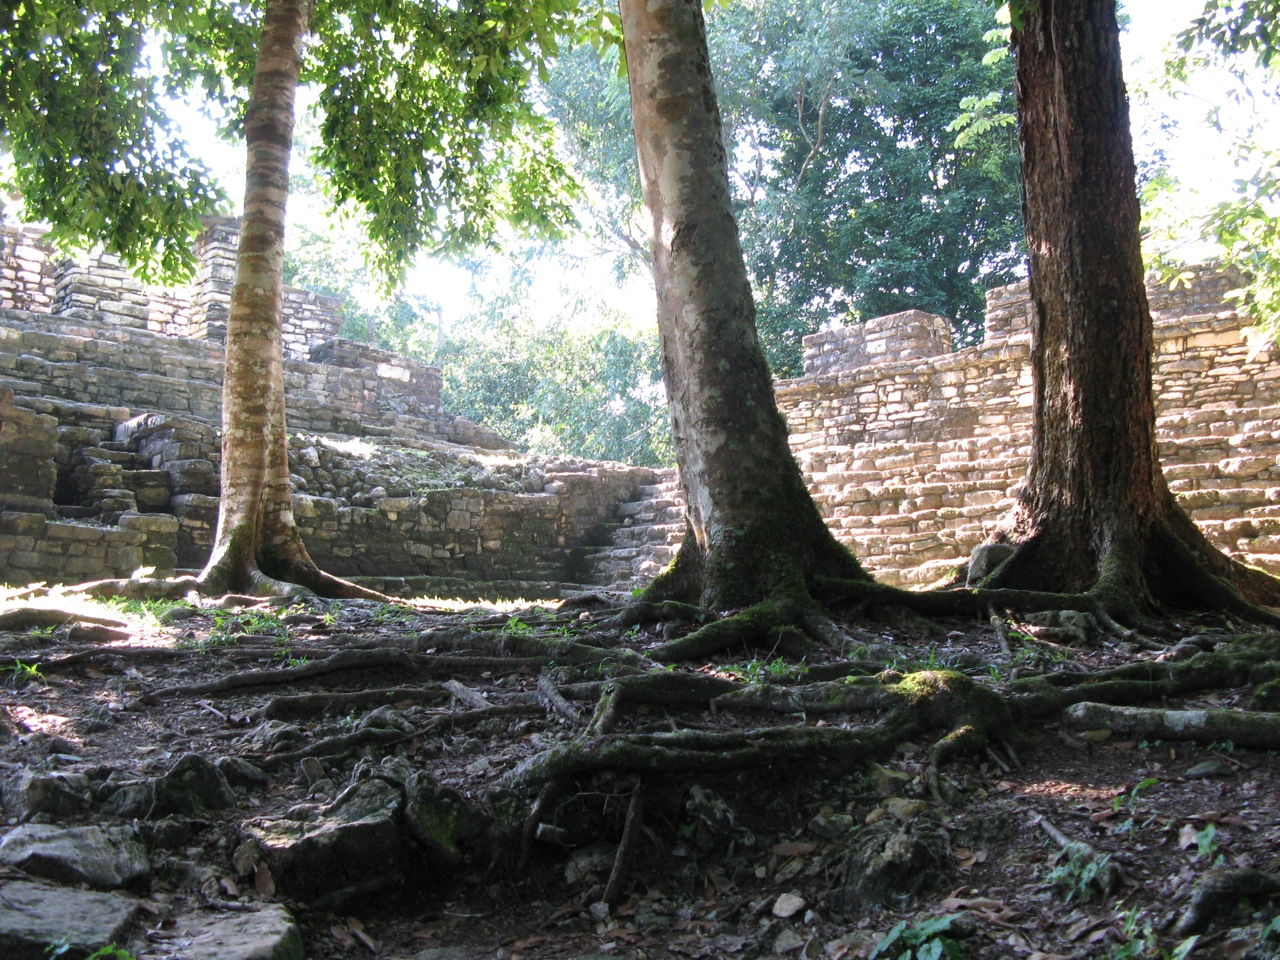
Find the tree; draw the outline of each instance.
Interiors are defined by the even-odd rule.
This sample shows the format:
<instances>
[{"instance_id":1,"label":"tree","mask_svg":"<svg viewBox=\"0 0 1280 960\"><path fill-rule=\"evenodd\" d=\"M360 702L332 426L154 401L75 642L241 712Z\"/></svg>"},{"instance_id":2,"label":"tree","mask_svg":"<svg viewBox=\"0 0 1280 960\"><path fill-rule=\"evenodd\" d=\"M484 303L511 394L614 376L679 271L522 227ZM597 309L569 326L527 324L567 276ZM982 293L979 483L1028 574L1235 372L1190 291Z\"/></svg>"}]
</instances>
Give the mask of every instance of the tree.
<instances>
[{"instance_id":1,"label":"tree","mask_svg":"<svg viewBox=\"0 0 1280 960\"><path fill-rule=\"evenodd\" d=\"M673 441L687 504L688 531L675 562L650 588L649 599L682 598L717 610L808 599L824 578L869 579L852 555L831 536L813 503L789 447L785 422L776 407L769 372L755 331L753 302L732 210L725 153L706 45L700 0L624 0L620 5L641 179L652 226L652 248L664 374L673 428Z\"/></svg>"},{"instance_id":2,"label":"tree","mask_svg":"<svg viewBox=\"0 0 1280 960\"><path fill-rule=\"evenodd\" d=\"M1158 603L1223 608L1242 607L1240 596L1265 604L1280 601L1280 582L1228 559L1211 546L1176 504L1164 481L1156 453L1151 373L1152 321L1145 294L1134 164L1113 0L1040 0L1015 8L1014 46L1017 64L1019 121L1034 320L1032 362L1034 390L1032 462L1010 526L1017 552L987 580L986 586L1091 592L1109 613L1131 620L1153 611Z\"/></svg>"},{"instance_id":3,"label":"tree","mask_svg":"<svg viewBox=\"0 0 1280 960\"><path fill-rule=\"evenodd\" d=\"M593 330L572 329L561 317L550 323L532 321L524 312L490 317L487 325L474 315L445 335L433 360L442 369L444 396L448 409L482 423L533 453L620 461L636 465L659 466L670 463L669 423L662 386L656 335L631 334L611 323L602 306L592 310ZM510 304L520 311L526 304Z\"/></svg>"},{"instance_id":4,"label":"tree","mask_svg":"<svg viewBox=\"0 0 1280 960\"><path fill-rule=\"evenodd\" d=\"M991 131L959 150L949 126L968 97L989 97L988 111L1012 110L1012 61L984 62L994 18L984 0L905 2L901 0L740 0L709 13L708 36L729 159L734 208L757 303L757 328L770 366L779 377L800 373L802 337L827 321L865 318L916 306L958 318L958 335L970 338L981 328L984 287L1012 278L1022 255L1016 142L1010 126ZM624 104L610 49L598 56L588 47L558 61L550 73L547 101L601 215L593 217L629 256L635 245L629 226L637 192L632 171L619 158L634 147L609 134Z\"/></svg>"},{"instance_id":5,"label":"tree","mask_svg":"<svg viewBox=\"0 0 1280 960\"><path fill-rule=\"evenodd\" d=\"M366 214L374 265L388 282L395 280L420 249L461 247L490 242L499 221L552 232L569 222L565 196L571 181L551 149L550 127L527 97L530 76L562 36L577 28L572 0L542 0L532 5L321 3L314 10L303 0L266 0L266 10L215 3L173 9L141 0L105 0L101 9L52 10L53 4L25 3L6 15L19 45L8 46L3 106L21 177L37 197L52 195L74 214L86 205L68 194L78 188L77 171L87 169L93 214L76 222L75 231L138 262L154 244L181 244L194 214L164 206L188 200L179 186L192 176L182 151L146 151L148 143L167 143L155 130L160 114L157 85L132 81L144 74L144 42L152 30L159 37L169 92L200 86L230 109L234 125L242 122L249 148L245 229L229 327L224 398L223 489L216 547L199 580L212 589L281 589L281 580L336 594L362 591L319 571L306 555L293 522L284 438L280 292L294 92L300 80L318 82L323 120L318 161L327 171L334 204L352 204ZM44 107L38 124L23 118L20 96L34 89L52 106L70 100L73 129L61 139L63 115ZM166 176L173 194L154 199L130 167L133 147ZM113 125L110 108L137 96L145 104ZM122 220L130 201L168 218ZM90 137L75 129L85 113L98 124ZM240 92L252 86L248 110L240 115ZM314 38L303 56L302 39L310 28ZM258 64L249 83L244 64ZM61 163L65 145L75 150Z\"/></svg>"},{"instance_id":6,"label":"tree","mask_svg":"<svg viewBox=\"0 0 1280 960\"><path fill-rule=\"evenodd\" d=\"M374 594L323 574L310 559L293 520L286 431L283 364L283 280L285 220L296 91L302 64L302 47L310 12L310 0L268 0L249 103L244 122L248 158L242 234L227 329L222 415L221 502L213 551L198 581L213 590L270 588L267 578L293 583L334 595Z\"/></svg>"},{"instance_id":7,"label":"tree","mask_svg":"<svg viewBox=\"0 0 1280 960\"><path fill-rule=\"evenodd\" d=\"M711 34L712 61L726 66L720 85L733 143L737 208L748 265L756 286L762 338L790 345L788 374L797 374L801 337L833 319L864 319L916 307L954 318L957 340L968 343L981 336L985 288L1014 279L1022 260L1017 149L1012 127L996 128L959 150L950 126L965 102L986 97L989 110L1012 109L1012 63L986 57L995 20L986 0L865 0L837 3L819 0L785 4L751 0L717 11ZM770 352L775 366L787 355Z\"/></svg>"},{"instance_id":8,"label":"tree","mask_svg":"<svg viewBox=\"0 0 1280 960\"><path fill-rule=\"evenodd\" d=\"M1177 36L1177 49L1165 64L1165 85L1177 95L1192 87L1192 77L1207 69L1233 75L1239 86L1227 96L1234 103L1214 103L1206 110L1206 122L1223 133L1223 113L1234 113L1237 127L1230 131L1233 167L1246 175L1234 181L1236 196L1199 216L1181 215L1167 231L1180 239L1197 227L1216 242L1221 260L1240 269L1245 275L1239 307L1258 324L1251 332L1273 341L1280 339L1280 172L1280 150L1276 149L1272 119L1280 105L1280 59L1275 58L1280 36L1280 3L1275 0L1244 0L1232 3L1208 0L1202 13ZM1184 185L1168 179L1163 186L1161 199L1176 204Z\"/></svg>"}]
</instances>

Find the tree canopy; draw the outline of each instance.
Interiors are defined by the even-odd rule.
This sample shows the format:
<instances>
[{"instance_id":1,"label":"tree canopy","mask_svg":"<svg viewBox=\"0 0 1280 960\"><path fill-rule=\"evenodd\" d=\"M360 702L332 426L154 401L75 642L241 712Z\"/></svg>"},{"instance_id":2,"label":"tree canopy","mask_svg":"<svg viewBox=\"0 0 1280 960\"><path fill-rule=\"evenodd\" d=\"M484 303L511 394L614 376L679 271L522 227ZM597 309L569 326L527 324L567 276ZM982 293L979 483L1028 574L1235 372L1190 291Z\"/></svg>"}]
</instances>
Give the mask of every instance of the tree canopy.
<instances>
[{"instance_id":1,"label":"tree canopy","mask_svg":"<svg viewBox=\"0 0 1280 960\"><path fill-rule=\"evenodd\" d=\"M729 153L736 214L758 304L757 324L772 368L781 376L799 373L800 338L825 322L864 318L917 307L957 318L962 339L980 329L984 288L1013 279L1021 259L1016 143L1011 126L991 126L960 149L950 125L968 102L982 101L991 114L1012 112L1012 69L1009 60L989 57L994 16L984 0L929 0L923 3L745 0L713 10L708 22L709 44ZM637 184L625 159L633 145L612 135L626 102L608 52L579 51L555 65L548 85L550 106L608 226L604 233L623 238L622 250L633 250Z\"/></svg>"},{"instance_id":2,"label":"tree canopy","mask_svg":"<svg viewBox=\"0 0 1280 960\"><path fill-rule=\"evenodd\" d=\"M1193 91L1195 83L1208 70L1217 69L1234 78L1235 87L1226 93L1230 104L1213 103L1206 108L1206 122L1223 133L1222 109L1234 107L1236 118L1246 118L1232 130L1228 157L1237 176L1233 181L1235 197L1217 202L1210 210L1175 216L1167 232L1180 237L1200 232L1215 242L1220 259L1242 270L1245 281L1240 293L1243 309L1257 321L1257 331L1270 340L1280 339L1280 174L1280 150L1276 146L1273 118L1280 107L1280 60L1275 56L1280 38L1280 4L1273 0L1207 0L1203 12L1177 36L1175 48L1165 63L1166 86L1178 96ZM1152 193L1167 205L1183 185L1167 177Z\"/></svg>"},{"instance_id":3,"label":"tree canopy","mask_svg":"<svg viewBox=\"0 0 1280 960\"><path fill-rule=\"evenodd\" d=\"M564 37L579 30L582 15L575 0L541 0L533 4L318 1L311 19L300 80L319 89L320 141L315 156L334 204L352 203L372 241L371 260L384 278L396 279L418 251L492 244L503 223L554 233L569 224L573 181L554 150L552 126L532 102L530 81ZM192 269L191 241L200 229L200 217L215 212L224 196L168 118L169 96L199 98L231 137L240 135L263 13L263 2L229 5L209 0L173 5L140 0L97 0L87 6L24 0L0 11L0 142L12 156L9 187L21 194L27 217L52 223L54 240L104 245L149 276L178 276Z\"/></svg>"}]
</instances>

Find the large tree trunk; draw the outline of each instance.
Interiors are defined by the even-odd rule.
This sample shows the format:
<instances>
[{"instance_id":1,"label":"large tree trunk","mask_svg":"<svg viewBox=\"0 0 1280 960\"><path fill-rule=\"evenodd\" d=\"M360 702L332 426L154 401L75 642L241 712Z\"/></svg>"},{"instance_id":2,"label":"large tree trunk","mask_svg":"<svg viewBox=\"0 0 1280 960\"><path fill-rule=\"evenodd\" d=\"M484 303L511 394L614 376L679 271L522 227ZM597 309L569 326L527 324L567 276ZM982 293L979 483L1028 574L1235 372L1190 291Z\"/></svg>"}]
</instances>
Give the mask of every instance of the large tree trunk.
<instances>
[{"instance_id":1,"label":"large tree trunk","mask_svg":"<svg viewBox=\"0 0 1280 960\"><path fill-rule=\"evenodd\" d=\"M671 411L675 450L687 503L688 533L674 566L653 585L654 596L683 596L717 609L747 606L769 598L809 595L818 577L868 579L851 554L831 537L810 497L788 444L786 425L776 406L771 379L756 334L754 305L732 212L720 117L713 90L700 0L620 0L633 118L645 201L653 220L652 248L665 381Z\"/></svg>"},{"instance_id":2,"label":"large tree trunk","mask_svg":"<svg viewBox=\"0 0 1280 960\"><path fill-rule=\"evenodd\" d=\"M1014 33L1025 214L1033 305L1034 448L1028 477L1013 519L1013 535L1020 549L989 585L1069 591L1092 589L1117 612L1142 612L1158 601L1230 607L1234 595L1224 580L1253 599L1273 603L1280 595L1274 580L1226 559L1212 547L1180 510L1164 482L1156 452L1152 367L1152 322L1144 285L1134 164L1114 0L1039 0L1023 6L1021 25Z\"/></svg>"},{"instance_id":3,"label":"large tree trunk","mask_svg":"<svg viewBox=\"0 0 1280 960\"><path fill-rule=\"evenodd\" d=\"M301 66L302 46L311 10L311 0L268 0L246 121L247 161L243 230L228 323L222 411L221 505L214 549L200 579L206 590L279 591L285 581L331 595L378 595L321 572L310 559L299 536L291 510L292 492L287 457L283 363L283 273L285 218L296 92Z\"/></svg>"}]
</instances>

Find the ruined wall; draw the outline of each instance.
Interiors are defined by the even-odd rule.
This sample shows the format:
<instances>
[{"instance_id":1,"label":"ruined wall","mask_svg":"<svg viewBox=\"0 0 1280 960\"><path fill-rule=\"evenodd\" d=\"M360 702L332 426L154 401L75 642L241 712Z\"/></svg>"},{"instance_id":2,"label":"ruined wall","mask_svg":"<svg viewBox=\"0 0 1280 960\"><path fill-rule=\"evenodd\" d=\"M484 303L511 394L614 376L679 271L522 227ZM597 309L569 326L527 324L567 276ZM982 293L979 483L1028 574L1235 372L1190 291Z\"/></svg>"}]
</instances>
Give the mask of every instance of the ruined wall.
<instances>
[{"instance_id":1,"label":"ruined wall","mask_svg":"<svg viewBox=\"0 0 1280 960\"><path fill-rule=\"evenodd\" d=\"M417 594L555 596L570 584L592 583L591 556L611 539L621 505L653 478L653 470L563 458L529 458L501 451L462 448L409 437L377 441L291 433L290 462L297 494L294 508L301 535L318 563L339 575L373 577L380 588ZM219 508L219 443L215 425L195 418L35 396L19 397L0 386L0 583L63 582L130 575L141 566L163 573L203 566L211 547Z\"/></svg>"},{"instance_id":2,"label":"ruined wall","mask_svg":"<svg viewBox=\"0 0 1280 960\"><path fill-rule=\"evenodd\" d=\"M161 575L174 572L178 521L170 516L137 513L118 511L110 517L110 524L84 522L74 511L56 520L55 503L60 470L75 458L87 456L80 443L100 435L96 428L113 422L113 414L105 408L88 405L70 405L58 416L17 405L12 390L0 387L0 582L70 582L107 577L124 577L141 567L152 567ZM103 504L113 504L123 492L104 483L97 491ZM110 480L109 474L98 473L103 481Z\"/></svg>"},{"instance_id":3,"label":"ruined wall","mask_svg":"<svg viewBox=\"0 0 1280 960\"><path fill-rule=\"evenodd\" d=\"M0 384L20 396L43 397L127 408L134 412L163 411L190 415L219 422L224 351L221 343L170 337L110 320L61 317L52 324L45 315L0 309ZM288 359L285 365L287 415L291 429L359 435L436 437L454 443L505 448L506 442L491 431L441 409L439 370L366 345L339 340L316 345L311 360Z\"/></svg>"},{"instance_id":4,"label":"ruined wall","mask_svg":"<svg viewBox=\"0 0 1280 960\"><path fill-rule=\"evenodd\" d=\"M985 343L951 353L941 325L915 311L805 338L806 375L778 385L777 397L792 429L792 442L814 496L833 531L880 577L891 583L929 583L964 561L971 549L992 534L1010 506L1027 470L1031 428L1030 303L1025 282L989 292ZM1280 371L1272 350L1252 357L1226 294L1239 280L1209 269L1197 269L1187 287L1148 289L1156 325L1154 379L1157 398L1159 450L1168 480L1185 508L1218 546L1268 570L1280 572L1280 408L1277 397ZM928 347L948 348L930 355Z\"/></svg>"},{"instance_id":5,"label":"ruined wall","mask_svg":"<svg viewBox=\"0 0 1280 960\"><path fill-rule=\"evenodd\" d=\"M224 342L240 233L238 219L224 218L212 221L196 245L197 273L190 286L175 288L148 287L134 278L117 256L99 252L76 259L61 257L44 241L45 230L27 225L0 225L0 307L54 314L116 327L150 331L161 335ZM284 306L284 348L287 357L306 359L313 344L336 337L341 325L338 299L286 286Z\"/></svg>"},{"instance_id":6,"label":"ruined wall","mask_svg":"<svg viewBox=\"0 0 1280 960\"><path fill-rule=\"evenodd\" d=\"M0 224L0 308L13 308L47 313L52 309L55 285L54 270L48 246L43 239L46 231L35 227L22 227Z\"/></svg>"},{"instance_id":7,"label":"ruined wall","mask_svg":"<svg viewBox=\"0 0 1280 960\"><path fill-rule=\"evenodd\" d=\"M196 292L143 290L106 259L89 269L41 260L38 231L0 231L0 398L0 580L68 580L128 574L137 564L166 569L201 565L216 522L222 344L234 259L235 224L220 223L204 236ZM959 565L1005 516L1027 470L1031 426L1030 307L1025 283L989 292L984 343L952 352L946 320L914 310L806 338L806 374L776 388L809 487L829 524L879 578L898 584L929 584ZM315 558L337 573L462 583L506 581L596 582L626 589L644 582L670 558L682 531L678 490L670 477L614 464L545 463L494 453L498 478L477 478L487 467L426 487L308 441L296 440L291 450L299 522ZM1280 404L1274 400L1280 369L1269 351L1252 356L1226 294L1238 280L1203 268L1177 289L1152 288L1159 449L1171 488L1213 543L1251 563L1280 573ZM299 433L378 438L411 447L447 443L501 449L501 437L441 410L439 371L364 345L325 337L324 302L300 292L290 300L302 322L285 370L290 429Z\"/></svg>"}]
</instances>

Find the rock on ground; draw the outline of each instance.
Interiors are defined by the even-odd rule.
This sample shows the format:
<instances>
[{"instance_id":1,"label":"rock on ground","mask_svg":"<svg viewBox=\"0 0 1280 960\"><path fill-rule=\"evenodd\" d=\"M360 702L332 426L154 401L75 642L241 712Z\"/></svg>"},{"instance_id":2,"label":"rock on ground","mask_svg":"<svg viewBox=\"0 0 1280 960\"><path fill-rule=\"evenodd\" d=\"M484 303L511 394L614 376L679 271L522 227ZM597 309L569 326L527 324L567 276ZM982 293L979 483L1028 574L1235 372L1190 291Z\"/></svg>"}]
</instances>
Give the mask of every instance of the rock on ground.
<instances>
[{"instance_id":1,"label":"rock on ground","mask_svg":"<svg viewBox=\"0 0 1280 960\"><path fill-rule=\"evenodd\" d=\"M32 875L66 883L83 883L99 889L112 889L129 885L145 879L150 871L147 850L132 829L125 826L94 826L63 828L45 824L30 823L15 828L0 841L0 862L23 870Z\"/></svg>"},{"instance_id":2,"label":"rock on ground","mask_svg":"<svg viewBox=\"0 0 1280 960\"><path fill-rule=\"evenodd\" d=\"M303 960L304 954L300 933L288 910L277 904L261 904L256 910L246 912L209 914L189 914L179 917L172 931L174 943L181 944L186 955L204 960Z\"/></svg>"},{"instance_id":3,"label":"rock on ground","mask_svg":"<svg viewBox=\"0 0 1280 960\"><path fill-rule=\"evenodd\" d=\"M130 926L140 908L137 901L116 894L78 890L22 880L5 882L0 892L3 897L3 907L0 911L0 956L10 960L46 960L48 945L64 941L74 951L73 956L86 954L111 943L124 943Z\"/></svg>"}]
</instances>

